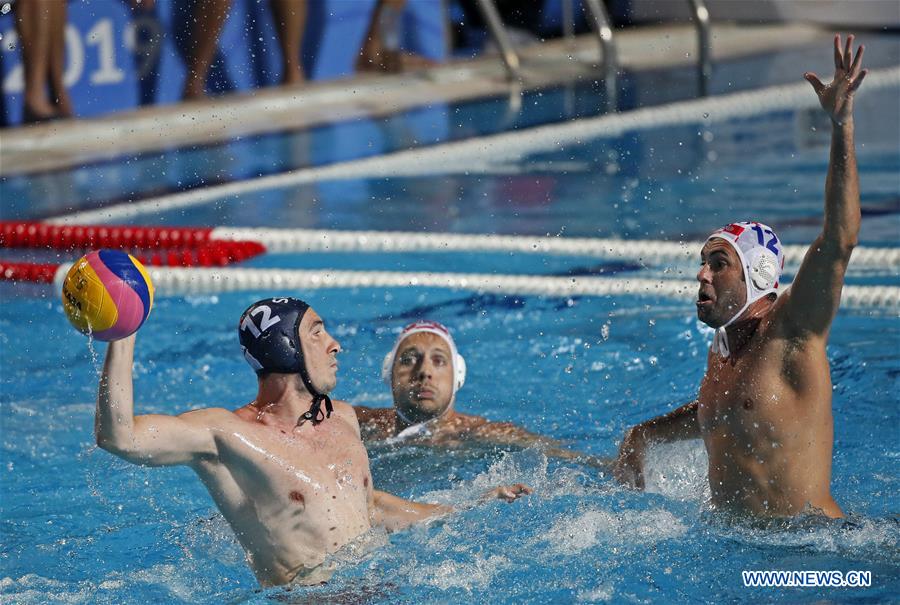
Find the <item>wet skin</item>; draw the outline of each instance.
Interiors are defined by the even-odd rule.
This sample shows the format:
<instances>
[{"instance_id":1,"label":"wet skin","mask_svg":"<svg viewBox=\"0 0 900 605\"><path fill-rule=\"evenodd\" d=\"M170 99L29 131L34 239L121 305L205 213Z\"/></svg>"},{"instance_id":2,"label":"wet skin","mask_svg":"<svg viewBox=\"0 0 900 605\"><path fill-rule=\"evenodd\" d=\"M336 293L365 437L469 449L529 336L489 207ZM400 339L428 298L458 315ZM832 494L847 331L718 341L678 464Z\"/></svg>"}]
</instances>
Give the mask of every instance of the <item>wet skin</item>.
<instances>
[{"instance_id":1,"label":"wet skin","mask_svg":"<svg viewBox=\"0 0 900 605\"><path fill-rule=\"evenodd\" d=\"M200 458L191 465L206 487L247 553L248 561L262 585L282 584L289 581L310 582L328 579L325 573L310 573L330 554L371 528L370 509L373 493L367 454L360 440L352 408L343 402L335 402L335 412L330 419L315 426L308 422L300 427L262 412L253 404L232 413L226 410L205 410L199 420L213 433L215 454Z\"/></svg>"},{"instance_id":2,"label":"wet skin","mask_svg":"<svg viewBox=\"0 0 900 605\"><path fill-rule=\"evenodd\" d=\"M444 339L434 333L421 332L412 334L403 340L398 347L391 372L391 385L395 408L369 408L361 406L356 407L357 415L361 426L363 438L368 441L394 437L410 425L395 411L399 409L403 415L414 423L428 422L429 434L421 436L429 443L436 445L457 445L467 438L476 438L497 432L503 427L508 432L518 428L508 423L491 423L485 418L456 412L453 408L453 383L454 377L451 352ZM419 442L423 439L412 439Z\"/></svg>"},{"instance_id":3,"label":"wet skin","mask_svg":"<svg viewBox=\"0 0 900 605\"><path fill-rule=\"evenodd\" d=\"M395 406L408 418L414 422L420 422L439 417L450 408L453 394L453 369L451 352L444 339L434 333L420 332L409 336L399 345L392 369L392 392Z\"/></svg>"},{"instance_id":4,"label":"wet skin","mask_svg":"<svg viewBox=\"0 0 900 605\"><path fill-rule=\"evenodd\" d=\"M796 514L810 506L832 516L841 516L841 511L829 492L833 437L830 373L824 347L795 338L779 327L778 318L781 309L790 296L788 291L776 303L765 297L753 304L735 326L733 342L738 350L726 359L710 351L707 362L707 371L699 389L697 413L699 429L709 457L708 473L713 503L722 508L778 515ZM701 252L702 265L698 275L698 318L712 327L720 327L746 301L746 290L740 261L732 247L723 240L712 239Z\"/></svg>"},{"instance_id":5,"label":"wet skin","mask_svg":"<svg viewBox=\"0 0 900 605\"><path fill-rule=\"evenodd\" d=\"M327 557L378 524L390 531L454 510L446 506L413 502L373 489L368 459L352 406L335 400L333 414L316 424L302 419L313 399L297 373L260 375L256 400L234 412L220 408L196 410L178 416L133 414L132 373L135 336L109 344L99 390L95 430L97 445L130 462L149 466L188 465L198 474L245 550L249 564L263 587L291 582L306 584L326 581L331 572L321 565ZM299 336L311 383L322 394L336 385L338 343L329 335L315 310L309 308L300 323ZM526 486L518 484L492 489L483 496L511 501L532 491Z\"/></svg>"},{"instance_id":6,"label":"wet skin","mask_svg":"<svg viewBox=\"0 0 900 605\"><path fill-rule=\"evenodd\" d=\"M709 479L713 502L717 507L758 515L785 516L813 510L835 518L843 513L830 494L833 437L832 386L826 348L830 328L839 307L846 270L860 231L859 184L854 145L853 98L867 72L860 66L864 48L852 53L853 36L849 36L844 49L839 34L834 37L834 79L826 85L812 72L805 73L833 125L826 187L823 229L808 250L789 289L774 300L765 297L753 303L727 331L730 356L709 352L706 372L696 400L629 429L621 445L614 473L621 482L643 487L643 460L647 444L701 437L709 455ZM713 238L702 248L696 316L712 328L722 327L746 301L745 275L736 252L725 242Z\"/></svg>"},{"instance_id":7,"label":"wet skin","mask_svg":"<svg viewBox=\"0 0 900 605\"><path fill-rule=\"evenodd\" d=\"M135 463L150 465L187 464L197 473L244 548L250 565L262 586L295 581L305 583L327 580L327 573L318 567L328 555L371 528L374 496L367 456L352 407L336 401L333 416L316 425L311 422L299 423L300 415L308 409L312 399L296 374L271 374L260 379L257 400L233 412L219 407L197 410L177 416L149 415L137 416L130 425L130 377L134 345L134 337L110 343L98 411L98 444L120 456ZM309 309L299 325L301 343L313 386L325 392L336 383L338 343L328 334L315 310ZM127 401L115 390L128 387ZM110 418L110 411L122 419Z\"/></svg>"},{"instance_id":8,"label":"wet skin","mask_svg":"<svg viewBox=\"0 0 900 605\"><path fill-rule=\"evenodd\" d=\"M445 340L434 333L421 332L410 335L399 344L391 371L394 408L355 407L363 439L369 442L395 437L410 426L396 411L415 423L427 423L427 432L410 436L408 443L455 447L471 441L500 445L509 445L523 447L540 446L547 455L581 462L608 471L610 462L561 447L559 442L530 432L512 423L490 421L483 417L455 411L453 399L453 383L454 377L451 352Z\"/></svg>"}]
</instances>

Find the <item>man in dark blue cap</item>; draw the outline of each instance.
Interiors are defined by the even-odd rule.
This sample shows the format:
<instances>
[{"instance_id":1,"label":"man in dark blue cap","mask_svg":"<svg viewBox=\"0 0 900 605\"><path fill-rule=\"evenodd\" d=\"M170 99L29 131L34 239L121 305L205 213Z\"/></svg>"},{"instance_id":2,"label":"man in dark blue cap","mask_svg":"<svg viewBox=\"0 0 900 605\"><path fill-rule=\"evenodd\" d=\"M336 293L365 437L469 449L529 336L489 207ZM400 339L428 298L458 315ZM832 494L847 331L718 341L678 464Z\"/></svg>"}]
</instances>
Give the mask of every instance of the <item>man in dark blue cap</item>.
<instances>
[{"instance_id":1,"label":"man in dark blue cap","mask_svg":"<svg viewBox=\"0 0 900 605\"><path fill-rule=\"evenodd\" d=\"M340 345L327 331L321 317L304 302L293 298L269 298L253 304L243 314L238 327L244 356L259 376L256 400L234 411L218 408L196 410L179 415L133 415L132 376L134 336L110 343L100 383L95 431L98 445L132 463L155 466L188 465L198 474L246 552L248 562L262 586L296 582L306 584L325 581L331 573L323 565L327 556L379 524L391 531L453 510L446 506L413 502L373 489L369 463L353 408L344 402L331 400L328 394L335 386ZM493 489L484 495L511 501L532 490L521 484Z\"/></svg>"}]
</instances>

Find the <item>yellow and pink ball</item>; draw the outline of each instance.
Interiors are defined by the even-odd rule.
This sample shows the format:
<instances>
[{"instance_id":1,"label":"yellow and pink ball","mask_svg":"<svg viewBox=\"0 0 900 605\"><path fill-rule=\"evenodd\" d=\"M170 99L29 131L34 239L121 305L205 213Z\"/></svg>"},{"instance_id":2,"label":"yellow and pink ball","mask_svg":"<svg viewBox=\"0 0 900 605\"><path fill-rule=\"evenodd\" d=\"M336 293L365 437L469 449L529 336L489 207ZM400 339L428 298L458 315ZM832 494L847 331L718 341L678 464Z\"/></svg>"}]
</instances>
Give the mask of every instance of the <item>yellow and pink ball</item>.
<instances>
[{"instance_id":1,"label":"yellow and pink ball","mask_svg":"<svg viewBox=\"0 0 900 605\"><path fill-rule=\"evenodd\" d=\"M147 271L139 261L129 254L115 250L100 250L89 253L73 265L63 282L62 295L63 308L69 320L76 329L98 340L107 341L119 340L136 332L147 318L153 305L154 288Z\"/></svg>"}]
</instances>

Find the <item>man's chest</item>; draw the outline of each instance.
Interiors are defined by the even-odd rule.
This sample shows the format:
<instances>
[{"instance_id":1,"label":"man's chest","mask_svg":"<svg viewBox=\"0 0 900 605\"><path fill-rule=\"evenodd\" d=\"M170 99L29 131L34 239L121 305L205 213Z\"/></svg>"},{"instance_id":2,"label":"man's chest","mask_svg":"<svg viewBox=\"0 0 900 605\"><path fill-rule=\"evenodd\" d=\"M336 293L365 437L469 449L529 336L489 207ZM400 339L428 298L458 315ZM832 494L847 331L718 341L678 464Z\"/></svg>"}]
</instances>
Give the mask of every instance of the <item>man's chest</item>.
<instances>
[{"instance_id":1,"label":"man's chest","mask_svg":"<svg viewBox=\"0 0 900 605\"><path fill-rule=\"evenodd\" d=\"M698 400L698 421L705 438L719 436L729 439L742 438L749 441L765 436L770 436L777 432L778 418L783 414L785 399L785 388L778 369L765 359L750 357L737 360L729 359L713 359L709 364L706 375L701 384Z\"/></svg>"},{"instance_id":2,"label":"man's chest","mask_svg":"<svg viewBox=\"0 0 900 605\"><path fill-rule=\"evenodd\" d=\"M298 486L305 484L313 488L326 490L345 484L363 484L369 473L368 456L362 443L351 426L341 419L334 418L315 426L307 425L294 427L277 425L240 425L227 432L219 442L219 464L237 479L242 477L252 482Z\"/></svg>"}]
</instances>

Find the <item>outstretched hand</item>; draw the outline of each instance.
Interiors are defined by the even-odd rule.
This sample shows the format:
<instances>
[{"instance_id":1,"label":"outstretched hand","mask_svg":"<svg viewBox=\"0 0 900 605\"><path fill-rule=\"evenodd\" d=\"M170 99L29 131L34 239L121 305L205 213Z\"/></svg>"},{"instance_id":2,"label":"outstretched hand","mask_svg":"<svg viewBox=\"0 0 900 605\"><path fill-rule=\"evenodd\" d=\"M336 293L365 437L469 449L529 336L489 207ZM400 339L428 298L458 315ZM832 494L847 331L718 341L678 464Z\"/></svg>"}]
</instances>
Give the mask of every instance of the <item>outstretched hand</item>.
<instances>
[{"instance_id":1,"label":"outstretched hand","mask_svg":"<svg viewBox=\"0 0 900 605\"><path fill-rule=\"evenodd\" d=\"M868 70L861 68L861 62L864 52L864 47L859 45L855 58L852 53L853 35L847 36L846 45L842 50L840 34L836 34L834 40L834 53L835 71L833 81L824 85L815 73L810 72L804 73L804 78L810 82L819 98L821 105L829 114L834 123L840 125L852 118L853 96L865 77Z\"/></svg>"},{"instance_id":2,"label":"outstretched hand","mask_svg":"<svg viewBox=\"0 0 900 605\"><path fill-rule=\"evenodd\" d=\"M483 496L484 499L493 499L495 498L504 500L507 502L511 502L525 495L530 494L533 492L532 488L522 483L517 483L517 484L506 486L501 486L488 491Z\"/></svg>"}]
</instances>

